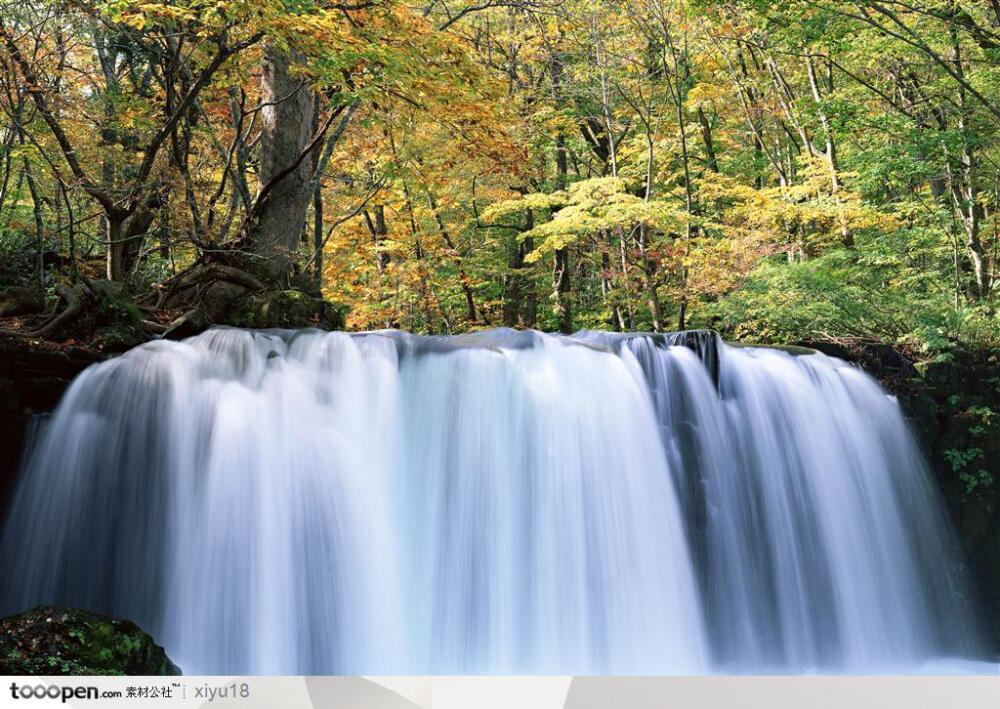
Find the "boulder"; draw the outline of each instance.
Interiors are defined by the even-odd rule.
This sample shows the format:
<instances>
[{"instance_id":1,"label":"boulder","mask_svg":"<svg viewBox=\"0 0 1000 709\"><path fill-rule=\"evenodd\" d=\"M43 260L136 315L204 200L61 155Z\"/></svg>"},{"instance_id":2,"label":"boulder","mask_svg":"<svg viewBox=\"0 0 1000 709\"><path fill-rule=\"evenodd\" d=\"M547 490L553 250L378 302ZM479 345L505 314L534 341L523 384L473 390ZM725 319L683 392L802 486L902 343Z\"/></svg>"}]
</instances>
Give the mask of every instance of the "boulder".
<instances>
[{"instance_id":1,"label":"boulder","mask_svg":"<svg viewBox=\"0 0 1000 709\"><path fill-rule=\"evenodd\" d=\"M41 293L33 288L13 286L0 289L0 317L35 314L41 312L44 308L44 299Z\"/></svg>"},{"instance_id":2,"label":"boulder","mask_svg":"<svg viewBox=\"0 0 1000 709\"><path fill-rule=\"evenodd\" d=\"M148 634L130 621L109 618L83 610L42 606L0 620L0 675L180 675L180 671Z\"/></svg>"},{"instance_id":3,"label":"boulder","mask_svg":"<svg viewBox=\"0 0 1000 709\"><path fill-rule=\"evenodd\" d=\"M252 328L291 328L316 327L327 330L336 330L344 328L345 314L343 308L300 291L292 290L266 291L254 294L242 301L240 310L231 321L235 325Z\"/></svg>"}]
</instances>

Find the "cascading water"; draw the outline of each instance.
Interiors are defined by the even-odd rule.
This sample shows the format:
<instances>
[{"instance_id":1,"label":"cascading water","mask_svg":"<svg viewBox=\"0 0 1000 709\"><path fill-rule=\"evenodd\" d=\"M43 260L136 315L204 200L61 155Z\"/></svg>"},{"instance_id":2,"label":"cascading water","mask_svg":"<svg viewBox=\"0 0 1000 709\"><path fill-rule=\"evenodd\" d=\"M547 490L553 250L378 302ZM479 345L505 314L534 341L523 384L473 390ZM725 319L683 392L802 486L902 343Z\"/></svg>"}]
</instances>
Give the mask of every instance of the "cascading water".
<instances>
[{"instance_id":1,"label":"cascading water","mask_svg":"<svg viewBox=\"0 0 1000 709\"><path fill-rule=\"evenodd\" d=\"M844 672L917 671L941 657L973 657L979 652L949 527L897 406L873 380L854 368L825 356L726 346L710 333L646 336L582 332L572 338L500 329L461 337L419 337L398 333L253 332L220 328L180 343L156 341L88 370L73 383L23 472L0 542L0 613L44 603L77 606L134 620L151 631L187 673L554 673Z\"/></svg>"}]
</instances>

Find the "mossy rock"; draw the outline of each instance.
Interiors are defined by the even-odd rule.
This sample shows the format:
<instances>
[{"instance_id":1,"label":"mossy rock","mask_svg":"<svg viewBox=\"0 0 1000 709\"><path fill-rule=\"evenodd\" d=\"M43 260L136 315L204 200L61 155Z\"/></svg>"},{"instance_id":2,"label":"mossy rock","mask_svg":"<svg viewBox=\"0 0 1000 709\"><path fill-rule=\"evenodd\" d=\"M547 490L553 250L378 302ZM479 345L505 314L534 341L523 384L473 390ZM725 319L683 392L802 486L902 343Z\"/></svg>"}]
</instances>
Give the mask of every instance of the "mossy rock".
<instances>
[{"instance_id":1,"label":"mossy rock","mask_svg":"<svg viewBox=\"0 0 1000 709\"><path fill-rule=\"evenodd\" d=\"M194 335L214 325L226 325L255 329L279 329L318 328L328 330L342 330L345 324L347 308L297 290L265 291L251 292L243 285L223 280L217 280L204 291L197 306L187 311L170 325L164 334L167 339L180 339Z\"/></svg>"},{"instance_id":2,"label":"mossy rock","mask_svg":"<svg viewBox=\"0 0 1000 709\"><path fill-rule=\"evenodd\" d=\"M297 290L259 292L245 299L240 313L233 324L250 328L291 328L314 327L329 330L343 329L345 317L343 308Z\"/></svg>"},{"instance_id":3,"label":"mossy rock","mask_svg":"<svg viewBox=\"0 0 1000 709\"><path fill-rule=\"evenodd\" d=\"M180 675L180 669L170 661L162 647L156 645L150 636L130 621L109 618L84 610L42 606L0 620L0 675Z\"/></svg>"},{"instance_id":4,"label":"mossy rock","mask_svg":"<svg viewBox=\"0 0 1000 709\"><path fill-rule=\"evenodd\" d=\"M107 352L120 352L146 341L149 337L143 325L143 313L133 299L126 284L105 280L97 279L79 283L71 288L63 287L63 300L69 303L67 295L82 304L79 315L65 323L62 327L48 335L60 340L71 338L78 341L86 342L94 349Z\"/></svg>"},{"instance_id":5,"label":"mossy rock","mask_svg":"<svg viewBox=\"0 0 1000 709\"><path fill-rule=\"evenodd\" d=\"M43 296L37 289L28 287L11 286L4 288L0 288L0 317L26 315L42 312L45 304Z\"/></svg>"},{"instance_id":6,"label":"mossy rock","mask_svg":"<svg viewBox=\"0 0 1000 709\"><path fill-rule=\"evenodd\" d=\"M95 303L90 315L91 321L90 325L99 335L99 343L105 350L118 351L128 349L145 341L148 336L142 324L142 312L133 300L126 284L104 280L90 282L90 288L94 296Z\"/></svg>"}]
</instances>

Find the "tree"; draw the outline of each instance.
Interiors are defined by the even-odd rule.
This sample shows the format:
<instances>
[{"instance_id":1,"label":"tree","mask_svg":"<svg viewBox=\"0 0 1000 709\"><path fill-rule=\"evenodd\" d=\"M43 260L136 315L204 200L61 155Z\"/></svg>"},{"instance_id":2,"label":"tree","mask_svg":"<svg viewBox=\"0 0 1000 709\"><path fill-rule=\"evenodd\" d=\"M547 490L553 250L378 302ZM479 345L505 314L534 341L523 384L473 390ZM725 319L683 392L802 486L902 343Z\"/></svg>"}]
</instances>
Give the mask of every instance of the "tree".
<instances>
[{"instance_id":1,"label":"tree","mask_svg":"<svg viewBox=\"0 0 1000 709\"><path fill-rule=\"evenodd\" d=\"M79 6L86 22L110 27L113 34L127 36L135 52L124 61L146 65L137 73L152 72L163 90L153 126L141 136L131 132L115 132L114 138L128 164L116 170L124 178L118 185L97 177L85 168L63 115L56 109L58 77L32 61L23 48L29 35L37 45L59 16L42 3L37 9L29 6L27 21L16 26L6 13L0 19L0 39L26 87L35 108L54 138L70 177L50 159L61 183L76 182L103 210L106 227L107 277L111 280L129 280L135 267L142 239L151 225L160 202L157 158L183 123L190 121L197 99L229 59L257 43L264 34L256 29L257 12L247 11L239 4L220 6L215 14L200 14L182 4L146 5L140 14L124 2L111 2L94 6ZM123 93L113 66L107 66L101 92L108 107ZM172 36L181 25L186 33L198 38L198 44L190 54ZM103 35L103 28L94 31L98 41ZM147 103L146 98L140 90L139 103ZM105 57L105 63L116 61Z\"/></svg>"}]
</instances>

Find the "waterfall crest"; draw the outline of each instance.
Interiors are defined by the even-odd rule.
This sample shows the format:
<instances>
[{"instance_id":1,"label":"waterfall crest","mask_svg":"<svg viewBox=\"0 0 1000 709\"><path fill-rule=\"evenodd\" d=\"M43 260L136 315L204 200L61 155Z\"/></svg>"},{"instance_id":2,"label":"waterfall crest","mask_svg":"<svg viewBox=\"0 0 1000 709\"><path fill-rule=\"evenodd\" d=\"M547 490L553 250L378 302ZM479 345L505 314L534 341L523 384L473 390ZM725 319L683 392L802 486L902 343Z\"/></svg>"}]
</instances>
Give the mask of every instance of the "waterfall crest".
<instances>
[{"instance_id":1,"label":"waterfall crest","mask_svg":"<svg viewBox=\"0 0 1000 709\"><path fill-rule=\"evenodd\" d=\"M70 387L24 470L0 540L0 613L44 603L77 606L134 620L153 634L185 672L320 674L814 672L914 671L941 657L974 657L979 651L955 544L935 491L895 402L862 371L818 353L796 356L778 350L725 346L712 332L649 336L583 332L571 338L499 329L457 337L419 337L391 331L358 334L216 329L182 342L155 341L85 371Z\"/></svg>"}]
</instances>

